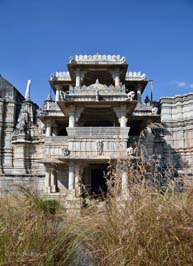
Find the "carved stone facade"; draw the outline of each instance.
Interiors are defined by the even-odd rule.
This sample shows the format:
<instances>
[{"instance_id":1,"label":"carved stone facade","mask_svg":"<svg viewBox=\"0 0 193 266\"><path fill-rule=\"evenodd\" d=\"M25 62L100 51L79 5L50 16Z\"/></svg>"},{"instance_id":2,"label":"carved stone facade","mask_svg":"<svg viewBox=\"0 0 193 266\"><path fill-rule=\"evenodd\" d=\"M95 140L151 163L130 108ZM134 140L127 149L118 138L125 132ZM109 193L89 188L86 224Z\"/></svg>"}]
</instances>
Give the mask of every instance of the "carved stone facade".
<instances>
[{"instance_id":1,"label":"carved stone facade","mask_svg":"<svg viewBox=\"0 0 193 266\"><path fill-rule=\"evenodd\" d=\"M107 185L104 177L109 161L114 164L119 160L126 160L131 157L143 155L145 159L156 157L165 162L172 161L179 171L191 171L193 160L193 94L171 98L162 98L158 103L146 97L144 103L141 96L148 82L146 75L139 72L127 72L128 66L124 57L98 54L93 56L89 55L82 55L71 57L68 66L68 72L57 72L50 77L50 84L55 95L54 101L49 94L41 109L30 100L30 80L28 82L24 98L11 84L0 76L0 184L1 194L16 190L16 184L33 186L40 194L55 198L65 197L69 202L76 202L80 195L98 195L107 190ZM126 192L128 180L126 166L122 172L122 192Z\"/></svg>"}]
</instances>

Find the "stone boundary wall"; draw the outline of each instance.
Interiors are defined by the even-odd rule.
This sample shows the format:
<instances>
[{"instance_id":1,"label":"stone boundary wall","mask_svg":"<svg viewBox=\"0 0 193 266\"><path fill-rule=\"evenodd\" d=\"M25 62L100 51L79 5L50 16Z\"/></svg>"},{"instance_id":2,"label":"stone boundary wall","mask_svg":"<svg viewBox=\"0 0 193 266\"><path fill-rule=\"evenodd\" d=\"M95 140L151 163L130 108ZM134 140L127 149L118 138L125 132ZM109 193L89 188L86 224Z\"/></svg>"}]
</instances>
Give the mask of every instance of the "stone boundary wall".
<instances>
[{"instance_id":1,"label":"stone boundary wall","mask_svg":"<svg viewBox=\"0 0 193 266\"><path fill-rule=\"evenodd\" d=\"M162 97L160 103L161 101L161 121L165 129L165 140L167 144L170 149L166 153L170 156L174 163L177 163L180 167L182 169L189 175L191 175L193 168L193 92L185 95L178 95L174 97Z\"/></svg>"}]
</instances>

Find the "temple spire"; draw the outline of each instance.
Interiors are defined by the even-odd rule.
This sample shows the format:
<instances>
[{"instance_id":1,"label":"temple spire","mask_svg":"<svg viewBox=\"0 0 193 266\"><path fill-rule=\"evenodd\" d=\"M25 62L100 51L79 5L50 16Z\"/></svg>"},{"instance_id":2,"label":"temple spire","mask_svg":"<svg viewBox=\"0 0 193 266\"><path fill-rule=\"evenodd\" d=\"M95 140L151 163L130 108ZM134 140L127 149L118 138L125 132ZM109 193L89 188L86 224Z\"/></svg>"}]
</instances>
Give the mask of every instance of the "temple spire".
<instances>
[{"instance_id":1,"label":"temple spire","mask_svg":"<svg viewBox=\"0 0 193 266\"><path fill-rule=\"evenodd\" d=\"M31 80L28 80L27 83L25 95L25 99L26 101L30 101L30 90Z\"/></svg>"}]
</instances>

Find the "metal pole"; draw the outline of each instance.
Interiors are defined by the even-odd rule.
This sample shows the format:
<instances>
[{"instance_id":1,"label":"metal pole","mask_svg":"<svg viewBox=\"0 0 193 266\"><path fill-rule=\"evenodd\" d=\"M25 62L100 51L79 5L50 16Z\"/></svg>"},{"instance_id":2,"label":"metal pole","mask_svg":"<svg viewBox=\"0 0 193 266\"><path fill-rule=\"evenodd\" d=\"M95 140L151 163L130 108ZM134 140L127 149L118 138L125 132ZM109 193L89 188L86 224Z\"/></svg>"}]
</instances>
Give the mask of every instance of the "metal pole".
<instances>
[{"instance_id":1,"label":"metal pole","mask_svg":"<svg viewBox=\"0 0 193 266\"><path fill-rule=\"evenodd\" d=\"M152 105L153 99L153 80L149 80L150 86L150 101Z\"/></svg>"}]
</instances>

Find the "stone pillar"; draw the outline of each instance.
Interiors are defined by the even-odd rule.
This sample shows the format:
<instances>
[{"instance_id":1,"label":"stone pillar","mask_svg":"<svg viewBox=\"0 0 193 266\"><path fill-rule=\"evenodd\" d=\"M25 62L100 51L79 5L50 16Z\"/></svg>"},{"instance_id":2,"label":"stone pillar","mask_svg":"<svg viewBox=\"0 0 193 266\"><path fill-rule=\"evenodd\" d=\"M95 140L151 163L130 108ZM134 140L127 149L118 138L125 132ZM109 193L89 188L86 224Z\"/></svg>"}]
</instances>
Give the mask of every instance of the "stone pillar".
<instances>
[{"instance_id":1,"label":"stone pillar","mask_svg":"<svg viewBox=\"0 0 193 266\"><path fill-rule=\"evenodd\" d=\"M125 115L122 115L119 119L120 127L127 127L127 120L128 120Z\"/></svg>"},{"instance_id":2,"label":"stone pillar","mask_svg":"<svg viewBox=\"0 0 193 266\"><path fill-rule=\"evenodd\" d=\"M26 160L25 155L25 149L28 149L27 142L26 144L25 138L25 134L20 134L17 139L16 141L13 141L14 155L14 173L20 175L25 175L27 172Z\"/></svg>"},{"instance_id":3,"label":"stone pillar","mask_svg":"<svg viewBox=\"0 0 193 266\"><path fill-rule=\"evenodd\" d=\"M117 117L120 124L120 127L127 127L127 123L128 119L126 116L127 112L126 111L126 106L121 106L123 107L115 107L113 108L115 112Z\"/></svg>"},{"instance_id":4,"label":"stone pillar","mask_svg":"<svg viewBox=\"0 0 193 266\"><path fill-rule=\"evenodd\" d=\"M75 185L74 183L76 195L79 195L80 193L79 185L80 171L80 165L78 164L76 164L75 169Z\"/></svg>"},{"instance_id":5,"label":"stone pillar","mask_svg":"<svg viewBox=\"0 0 193 266\"><path fill-rule=\"evenodd\" d=\"M46 127L46 134L47 138L48 136L52 136L52 131L51 122L47 122Z\"/></svg>"},{"instance_id":6,"label":"stone pillar","mask_svg":"<svg viewBox=\"0 0 193 266\"><path fill-rule=\"evenodd\" d=\"M74 108L71 108L70 112L69 113L69 126L70 128L75 127L75 112Z\"/></svg>"},{"instance_id":7,"label":"stone pillar","mask_svg":"<svg viewBox=\"0 0 193 266\"><path fill-rule=\"evenodd\" d=\"M56 123L53 123L52 126L52 136L57 136L58 134L58 128Z\"/></svg>"},{"instance_id":8,"label":"stone pillar","mask_svg":"<svg viewBox=\"0 0 193 266\"><path fill-rule=\"evenodd\" d=\"M118 72L114 72L116 73L113 73L113 78L115 83L115 87L119 87L120 85L120 77Z\"/></svg>"},{"instance_id":9,"label":"stone pillar","mask_svg":"<svg viewBox=\"0 0 193 266\"><path fill-rule=\"evenodd\" d=\"M137 99L140 104L141 104L142 100L141 102L141 88L138 88L137 91Z\"/></svg>"},{"instance_id":10,"label":"stone pillar","mask_svg":"<svg viewBox=\"0 0 193 266\"><path fill-rule=\"evenodd\" d=\"M49 168L46 167L45 182L45 191L46 193L50 193L50 173Z\"/></svg>"},{"instance_id":11,"label":"stone pillar","mask_svg":"<svg viewBox=\"0 0 193 266\"><path fill-rule=\"evenodd\" d=\"M56 102L60 101L60 94L61 86L57 84L55 87L56 89L55 100Z\"/></svg>"},{"instance_id":12,"label":"stone pillar","mask_svg":"<svg viewBox=\"0 0 193 266\"><path fill-rule=\"evenodd\" d=\"M54 169L52 167L51 169L50 172L51 170L50 177L50 188L52 193L55 193L56 191L56 186L57 188L56 183L56 173Z\"/></svg>"},{"instance_id":13,"label":"stone pillar","mask_svg":"<svg viewBox=\"0 0 193 266\"><path fill-rule=\"evenodd\" d=\"M69 173L68 184L68 188L69 190L73 190L75 186L74 187L75 183L75 171L74 167L75 169L74 164L74 162L70 162L69 165Z\"/></svg>"},{"instance_id":14,"label":"stone pillar","mask_svg":"<svg viewBox=\"0 0 193 266\"><path fill-rule=\"evenodd\" d=\"M9 174L12 173L13 169L13 154L12 139L12 135L14 130L15 120L15 114L16 110L14 101L11 101L11 100L7 102L4 102L5 107L4 110L4 118L3 125L4 123L3 133L1 137L3 142L2 144L3 152L3 169L5 174Z\"/></svg>"},{"instance_id":15,"label":"stone pillar","mask_svg":"<svg viewBox=\"0 0 193 266\"><path fill-rule=\"evenodd\" d=\"M56 91L55 100L57 103L60 99L60 90L58 89Z\"/></svg>"},{"instance_id":16,"label":"stone pillar","mask_svg":"<svg viewBox=\"0 0 193 266\"><path fill-rule=\"evenodd\" d=\"M81 86L81 75L80 71L76 71L76 85L74 86L79 87Z\"/></svg>"},{"instance_id":17,"label":"stone pillar","mask_svg":"<svg viewBox=\"0 0 193 266\"><path fill-rule=\"evenodd\" d=\"M119 87L120 85L120 80L119 76L116 76L115 81L115 87Z\"/></svg>"}]
</instances>

